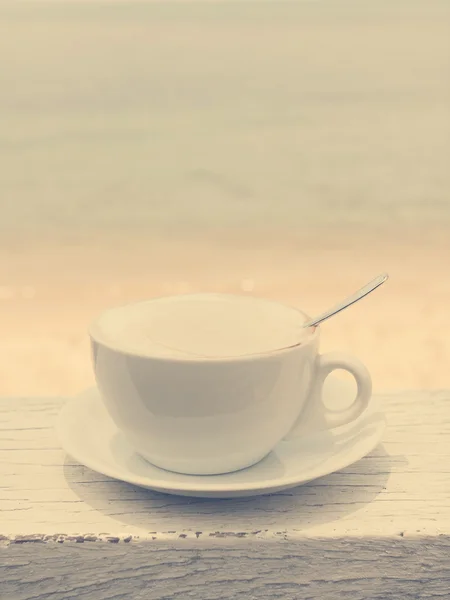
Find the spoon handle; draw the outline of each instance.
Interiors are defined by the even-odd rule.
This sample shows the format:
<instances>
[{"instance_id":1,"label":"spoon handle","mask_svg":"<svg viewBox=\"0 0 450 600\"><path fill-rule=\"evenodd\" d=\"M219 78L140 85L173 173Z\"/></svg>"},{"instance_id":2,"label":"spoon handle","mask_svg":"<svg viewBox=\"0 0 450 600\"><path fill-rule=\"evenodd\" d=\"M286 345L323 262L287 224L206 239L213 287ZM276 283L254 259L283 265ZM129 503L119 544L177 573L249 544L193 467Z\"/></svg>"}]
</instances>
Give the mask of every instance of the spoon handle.
<instances>
[{"instance_id":1,"label":"spoon handle","mask_svg":"<svg viewBox=\"0 0 450 600\"><path fill-rule=\"evenodd\" d=\"M317 325L322 322L363 298L384 283L388 278L388 274L385 273L380 275L343 301L327 311L305 323L302 327L307 328Z\"/></svg>"}]
</instances>

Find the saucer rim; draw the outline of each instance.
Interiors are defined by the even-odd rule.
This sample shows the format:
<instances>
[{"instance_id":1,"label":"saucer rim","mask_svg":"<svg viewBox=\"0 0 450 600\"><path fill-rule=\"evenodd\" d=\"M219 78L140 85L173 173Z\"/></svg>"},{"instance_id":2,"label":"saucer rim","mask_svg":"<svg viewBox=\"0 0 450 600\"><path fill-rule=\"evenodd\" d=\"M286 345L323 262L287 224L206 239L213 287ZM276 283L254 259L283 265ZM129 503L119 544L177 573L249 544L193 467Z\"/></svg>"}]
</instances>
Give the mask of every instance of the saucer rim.
<instances>
[{"instance_id":1,"label":"saucer rim","mask_svg":"<svg viewBox=\"0 0 450 600\"><path fill-rule=\"evenodd\" d=\"M153 479L139 475L127 476L127 471L121 471L120 476L111 464L86 457L81 458L77 450L70 442L70 436L64 435L64 431L70 421L70 411L79 411L91 404L98 403L103 404L99 390L95 386L87 389L66 401L59 413L56 425L56 431L59 442L63 450L76 461L97 473L138 486L162 492L183 492L187 494L197 493L214 494L226 493L255 492L259 491L268 493L277 489L290 487L303 484L338 471L360 460L376 447L380 443L387 424L386 415L381 409L376 395L372 397L368 408L353 422L331 430L336 432L356 423L369 415L378 415L376 431L370 437L376 437L376 442L370 444L369 448L365 447L350 464L344 457L334 465L332 470L326 467L328 460L324 463L323 468L308 477L306 471L300 471L297 475L286 478L278 478L269 482L227 483L216 482L194 483L188 479L202 477L206 478L215 477L220 477L247 470L253 469L257 464L241 470L223 474L212 475L192 475L177 473L175 474L186 481L171 482L161 479ZM112 421L103 405L102 407L112 425L123 439L124 437ZM294 437L288 440L281 440L279 444L294 444L298 440ZM149 462L150 466L159 471L174 474L170 471L166 471ZM316 439L320 432L307 436ZM131 452L140 455L130 447Z\"/></svg>"}]
</instances>

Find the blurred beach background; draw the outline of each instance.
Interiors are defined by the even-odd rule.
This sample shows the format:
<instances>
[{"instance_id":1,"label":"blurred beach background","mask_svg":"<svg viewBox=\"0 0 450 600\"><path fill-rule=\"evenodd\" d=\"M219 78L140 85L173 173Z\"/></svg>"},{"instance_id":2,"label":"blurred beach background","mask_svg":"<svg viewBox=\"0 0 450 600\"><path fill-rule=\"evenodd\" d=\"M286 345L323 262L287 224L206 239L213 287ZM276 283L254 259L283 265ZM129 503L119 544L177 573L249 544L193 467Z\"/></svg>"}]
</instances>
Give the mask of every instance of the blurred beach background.
<instances>
[{"instance_id":1,"label":"blurred beach background","mask_svg":"<svg viewBox=\"0 0 450 600\"><path fill-rule=\"evenodd\" d=\"M199 291L223 291L264 296L297 305L310 314L321 312L383 271L390 272L390 282L365 300L322 325L322 351L340 349L357 355L372 371L375 391L450 387L450 3L445 0L374 0L147 2L3 1L0 5L0 395L71 395L93 384L87 326L103 308L158 295Z\"/></svg>"}]
</instances>

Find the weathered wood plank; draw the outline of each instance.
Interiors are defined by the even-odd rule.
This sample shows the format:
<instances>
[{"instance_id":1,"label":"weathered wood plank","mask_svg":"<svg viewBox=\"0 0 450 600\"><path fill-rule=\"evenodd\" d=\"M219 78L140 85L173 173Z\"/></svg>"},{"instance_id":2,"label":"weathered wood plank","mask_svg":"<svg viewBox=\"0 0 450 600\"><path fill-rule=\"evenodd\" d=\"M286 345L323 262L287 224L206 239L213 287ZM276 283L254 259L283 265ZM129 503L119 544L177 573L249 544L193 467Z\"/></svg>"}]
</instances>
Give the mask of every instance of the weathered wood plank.
<instances>
[{"instance_id":1,"label":"weathered wood plank","mask_svg":"<svg viewBox=\"0 0 450 600\"><path fill-rule=\"evenodd\" d=\"M447 598L450 591L450 391L386 394L380 399L388 417L388 428L383 442L371 455L344 470L296 489L274 495L230 500L189 499L155 493L101 476L67 458L57 444L54 425L62 399L16 398L0 400L0 597L13 600L150 598L158 599L187 597L206 598L337 598Z\"/></svg>"},{"instance_id":2,"label":"weathered wood plank","mask_svg":"<svg viewBox=\"0 0 450 600\"><path fill-rule=\"evenodd\" d=\"M64 533L68 535L105 532L117 535L145 536L152 531L165 535L171 530L189 534L196 531L248 531L269 529L310 532L313 536L330 535L330 522L335 536L352 534L397 535L403 532L435 535L450 531L450 392L421 392L387 395L381 399L388 417L388 428L382 444L366 458L342 471L302 487L271 496L221 501L179 498L150 492L100 475L76 463L61 451L53 427L62 401L58 399L4 399L0 401L0 533L12 538L17 535Z\"/></svg>"},{"instance_id":3,"label":"weathered wood plank","mask_svg":"<svg viewBox=\"0 0 450 600\"><path fill-rule=\"evenodd\" d=\"M368 541L360 538L283 540L266 544L225 539L203 544L192 541L116 544L86 543L42 544L14 544L1 554L4 566L1 571L0 591L6 600L120 600L175 600L193 597L197 600L219 599L223 600L281 598L288 600L308 599L333 600L337 598L393 600L442 599L449 597L450 584L449 539L444 537L434 539L380 538Z\"/></svg>"}]
</instances>

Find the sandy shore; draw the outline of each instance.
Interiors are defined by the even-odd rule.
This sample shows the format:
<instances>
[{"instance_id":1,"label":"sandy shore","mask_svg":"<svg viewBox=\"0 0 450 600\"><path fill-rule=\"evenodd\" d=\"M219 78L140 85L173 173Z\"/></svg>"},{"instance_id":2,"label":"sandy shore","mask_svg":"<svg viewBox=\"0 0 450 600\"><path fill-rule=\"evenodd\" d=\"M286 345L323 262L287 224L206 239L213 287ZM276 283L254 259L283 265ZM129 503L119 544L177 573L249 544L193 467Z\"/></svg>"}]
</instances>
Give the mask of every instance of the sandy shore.
<instances>
[{"instance_id":1,"label":"sandy shore","mask_svg":"<svg viewBox=\"0 0 450 600\"><path fill-rule=\"evenodd\" d=\"M449 101L449 4L440 0L404 0L368 2L273 2L1 2L0 7L0 72L2 80L0 99L0 394L72 394L93 383L86 326L105 307L158 295L211 290L256 294L295 304L311 313L320 312L385 270L392 275L387 287L322 326L322 350L341 349L357 354L372 370L375 390L450 387L450 304ZM329 230L309 228L314 223L326 224Z\"/></svg>"},{"instance_id":2,"label":"sandy shore","mask_svg":"<svg viewBox=\"0 0 450 600\"><path fill-rule=\"evenodd\" d=\"M106 307L159 295L203 291L221 291L253 294L295 304L311 314L323 310L382 271L388 271L391 277L387 285L362 302L322 326L322 350L339 349L354 353L366 363L373 375L375 390L450 387L450 280L448 276L450 237L445 229L415 229L400 231L311 230L307 232L271 231L230 233L222 230L206 236L140 239L115 236L83 240L23 241L4 238L0 246L0 395L72 395L93 383L86 330L91 320Z\"/></svg>"}]
</instances>

